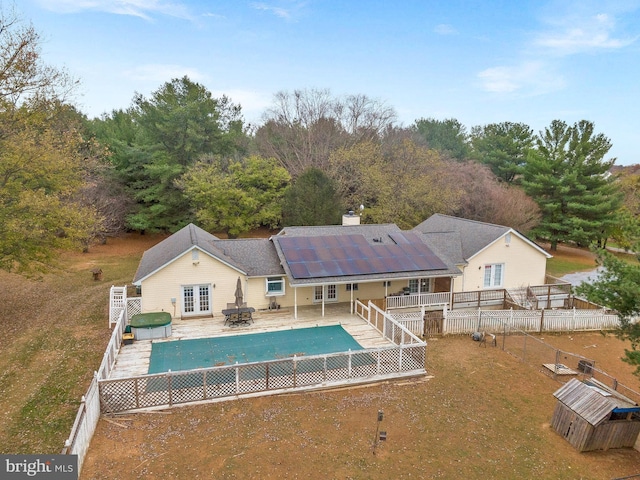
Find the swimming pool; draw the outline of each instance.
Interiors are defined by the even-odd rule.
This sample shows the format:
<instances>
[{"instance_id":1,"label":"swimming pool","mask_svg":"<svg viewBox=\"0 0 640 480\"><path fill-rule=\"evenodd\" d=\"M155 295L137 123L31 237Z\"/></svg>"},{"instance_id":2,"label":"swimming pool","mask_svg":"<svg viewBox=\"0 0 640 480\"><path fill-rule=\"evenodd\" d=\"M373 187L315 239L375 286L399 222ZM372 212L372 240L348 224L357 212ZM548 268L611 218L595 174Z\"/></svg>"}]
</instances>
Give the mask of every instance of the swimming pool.
<instances>
[{"instance_id":1,"label":"swimming pool","mask_svg":"<svg viewBox=\"0 0 640 480\"><path fill-rule=\"evenodd\" d=\"M153 342L148 373L150 374L210 367L288 358L294 356L305 356L341 352L363 350L364 348L339 325L334 325L241 335L161 342Z\"/></svg>"}]
</instances>

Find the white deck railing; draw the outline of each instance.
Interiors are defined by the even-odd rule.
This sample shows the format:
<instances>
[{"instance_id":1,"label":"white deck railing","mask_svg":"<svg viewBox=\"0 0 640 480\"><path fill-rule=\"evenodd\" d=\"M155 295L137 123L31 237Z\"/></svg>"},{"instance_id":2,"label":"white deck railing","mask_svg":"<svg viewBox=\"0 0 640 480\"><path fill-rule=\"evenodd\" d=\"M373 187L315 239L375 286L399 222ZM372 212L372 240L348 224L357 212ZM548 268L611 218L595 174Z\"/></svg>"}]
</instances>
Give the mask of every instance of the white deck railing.
<instances>
[{"instance_id":1,"label":"white deck railing","mask_svg":"<svg viewBox=\"0 0 640 480\"><path fill-rule=\"evenodd\" d=\"M449 292L441 292L439 293L433 293L413 294L387 297L386 307L388 310L400 308L440 306L450 305L451 295Z\"/></svg>"}]
</instances>

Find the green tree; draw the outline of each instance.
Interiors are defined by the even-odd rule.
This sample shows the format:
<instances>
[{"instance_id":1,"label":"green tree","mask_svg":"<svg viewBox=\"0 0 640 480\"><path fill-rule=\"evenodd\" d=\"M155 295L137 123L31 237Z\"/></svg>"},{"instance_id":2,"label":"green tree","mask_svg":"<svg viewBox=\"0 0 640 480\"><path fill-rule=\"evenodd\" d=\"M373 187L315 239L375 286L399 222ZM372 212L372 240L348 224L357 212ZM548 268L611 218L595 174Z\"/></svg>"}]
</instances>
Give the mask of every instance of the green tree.
<instances>
[{"instance_id":1,"label":"green tree","mask_svg":"<svg viewBox=\"0 0 640 480\"><path fill-rule=\"evenodd\" d=\"M502 122L472 128L471 141L474 156L479 162L488 166L497 177L506 182L513 183L522 173L528 152L533 147L534 141L533 129L523 123Z\"/></svg>"},{"instance_id":2,"label":"green tree","mask_svg":"<svg viewBox=\"0 0 640 480\"><path fill-rule=\"evenodd\" d=\"M560 120L556 120L536 138L537 151L530 151L524 170L523 186L526 193L538 203L542 215L540 223L534 232L537 236L548 240L553 251L559 242L573 242L579 245L601 244L615 228L617 220L616 214L621 204L622 198L608 171L616 159L603 160L611 146L610 142L603 134L594 134L593 123L584 120L570 126Z\"/></svg>"},{"instance_id":3,"label":"green tree","mask_svg":"<svg viewBox=\"0 0 640 480\"><path fill-rule=\"evenodd\" d=\"M115 111L95 122L94 129L98 138L107 143L113 153L112 161L118 175L135 204L127 219L129 227L138 231L155 230L173 231L193 220L193 212L189 207L189 201L176 185L176 181L203 155L216 155L224 157L237 158L244 152L246 142L240 107L235 105L226 97L217 99L203 86L185 77L164 84L148 98L136 94L131 108L126 111Z\"/></svg>"},{"instance_id":4,"label":"green tree","mask_svg":"<svg viewBox=\"0 0 640 480\"><path fill-rule=\"evenodd\" d=\"M340 223L342 214L344 210L333 181L319 169L310 167L300 175L286 192L283 205L283 226L295 226L332 225Z\"/></svg>"},{"instance_id":5,"label":"green tree","mask_svg":"<svg viewBox=\"0 0 640 480\"><path fill-rule=\"evenodd\" d=\"M275 159L266 159L256 156L251 156L243 160L232 160L228 164L211 159L210 163L200 162L190 168L177 183L178 187L182 188L194 211L197 219L205 229L212 231L223 231L231 238L236 238L240 235L262 225L273 229L280 225L282 214L282 200L290 179L286 170L279 166Z\"/></svg>"},{"instance_id":6,"label":"green tree","mask_svg":"<svg viewBox=\"0 0 640 480\"><path fill-rule=\"evenodd\" d=\"M29 274L45 271L54 266L58 249L81 247L93 230L97 221L94 210L78 203L78 194L84 183L83 138L75 121L77 117L64 102L75 83L65 72L46 65L41 57L39 36L32 26L26 26L15 17L1 13L0 18L0 269Z\"/></svg>"},{"instance_id":7,"label":"green tree","mask_svg":"<svg viewBox=\"0 0 640 480\"><path fill-rule=\"evenodd\" d=\"M426 119L422 118L414 122L413 129L427 144L429 148L439 151L443 154L459 161L463 161L469 158L470 152L468 135L466 129L458 120L454 119L437 120L432 118Z\"/></svg>"},{"instance_id":8,"label":"green tree","mask_svg":"<svg viewBox=\"0 0 640 480\"><path fill-rule=\"evenodd\" d=\"M592 302L605 306L614 310L618 313L620 320L620 327L618 333L621 338L631 341L632 350L626 350L624 360L636 367L636 375L640 375L640 323L634 321L640 314L640 297L638 293L640 289L640 265L620 259L606 251L598 251L598 259L602 269L597 279L589 283L585 282L576 287L576 293L585 297Z\"/></svg>"}]
</instances>

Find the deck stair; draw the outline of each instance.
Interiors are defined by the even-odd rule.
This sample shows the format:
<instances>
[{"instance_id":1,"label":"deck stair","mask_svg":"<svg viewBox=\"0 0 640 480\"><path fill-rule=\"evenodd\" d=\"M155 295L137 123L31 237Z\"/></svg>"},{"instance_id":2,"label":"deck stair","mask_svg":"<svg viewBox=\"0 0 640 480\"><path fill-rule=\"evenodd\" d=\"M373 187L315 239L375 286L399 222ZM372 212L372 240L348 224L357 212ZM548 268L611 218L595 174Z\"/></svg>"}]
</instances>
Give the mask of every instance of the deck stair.
<instances>
[{"instance_id":1,"label":"deck stair","mask_svg":"<svg viewBox=\"0 0 640 480\"><path fill-rule=\"evenodd\" d=\"M532 299L530 289L527 287L520 287L518 288L513 288L507 289L507 294L511 299L515 303L526 309L533 309L536 301L535 296Z\"/></svg>"}]
</instances>

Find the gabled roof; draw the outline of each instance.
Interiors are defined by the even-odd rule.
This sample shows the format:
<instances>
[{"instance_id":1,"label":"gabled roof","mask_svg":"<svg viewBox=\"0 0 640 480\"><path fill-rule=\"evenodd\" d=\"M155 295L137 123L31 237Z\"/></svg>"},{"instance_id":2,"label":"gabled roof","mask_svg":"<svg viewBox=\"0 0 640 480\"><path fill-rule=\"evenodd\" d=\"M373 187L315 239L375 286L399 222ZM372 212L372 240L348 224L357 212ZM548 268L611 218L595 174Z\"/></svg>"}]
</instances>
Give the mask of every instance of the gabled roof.
<instances>
[{"instance_id":1,"label":"gabled roof","mask_svg":"<svg viewBox=\"0 0 640 480\"><path fill-rule=\"evenodd\" d=\"M510 233L520 238L544 255L548 258L552 257L545 250L517 231L509 227L460 218L441 214L435 214L417 226L412 230L427 234L432 234L452 232L459 234L461 245L461 251L464 259L468 261L488 247L506 235Z\"/></svg>"},{"instance_id":2,"label":"gabled roof","mask_svg":"<svg viewBox=\"0 0 640 480\"><path fill-rule=\"evenodd\" d=\"M282 275L284 272L269 240L265 239L254 239L222 240L191 223L146 251L144 253L132 282L137 285L143 280L174 261L193 249L197 249L248 276L275 275Z\"/></svg>"},{"instance_id":3,"label":"gabled roof","mask_svg":"<svg viewBox=\"0 0 640 480\"><path fill-rule=\"evenodd\" d=\"M608 418L612 411L620 409L626 411L631 410L636 411L640 411L639 407L629 399L610 389L606 386L594 380L582 382L574 378L569 381L553 394L557 399L593 426L596 426Z\"/></svg>"}]
</instances>

